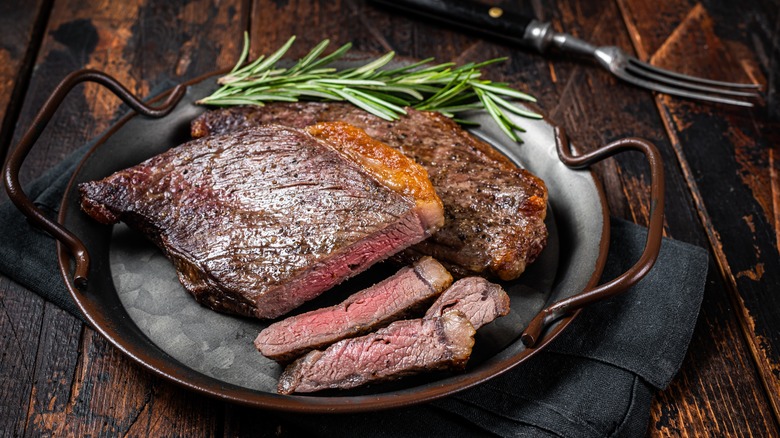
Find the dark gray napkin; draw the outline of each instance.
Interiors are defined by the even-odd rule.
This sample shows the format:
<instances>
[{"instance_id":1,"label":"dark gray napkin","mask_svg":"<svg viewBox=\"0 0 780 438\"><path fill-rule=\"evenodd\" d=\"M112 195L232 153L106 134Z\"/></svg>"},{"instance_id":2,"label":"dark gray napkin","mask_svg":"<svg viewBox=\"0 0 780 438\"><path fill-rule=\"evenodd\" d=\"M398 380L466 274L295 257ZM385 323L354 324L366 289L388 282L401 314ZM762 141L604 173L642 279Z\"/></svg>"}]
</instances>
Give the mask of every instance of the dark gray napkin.
<instances>
[{"instance_id":1,"label":"dark gray napkin","mask_svg":"<svg viewBox=\"0 0 780 438\"><path fill-rule=\"evenodd\" d=\"M640 436L645 434L653 391L665 388L679 368L690 340L702 299L708 259L706 250L665 238L656 267L639 284L621 296L588 307L559 338L546 349L518 367L474 388L428 404L390 411L349 415L310 415L280 416L289 430L320 436L506 436L561 437ZM59 274L54 240L31 225L12 204L0 205L0 272L82 319ZM614 278L633 264L642 252L646 234L645 228L613 218L609 256L603 280ZM90 146L86 145L27 187L27 193L42 209L54 215L76 164Z\"/></svg>"},{"instance_id":2,"label":"dark gray napkin","mask_svg":"<svg viewBox=\"0 0 780 438\"><path fill-rule=\"evenodd\" d=\"M56 253L56 241L43 231L32 225L10 201L0 206L0 272L84 321L83 317L69 293L59 272ZM68 182L77 164L94 143L89 143L79 149L24 189L26 193L43 212L56 219L57 212Z\"/></svg>"},{"instance_id":3,"label":"dark gray napkin","mask_svg":"<svg viewBox=\"0 0 780 438\"><path fill-rule=\"evenodd\" d=\"M586 308L564 333L544 350L516 368L476 387L426 405L383 412L356 415L314 416L296 415L288 427L317 436L368 436L391 437L414 436L602 437L638 437L646 434L653 391L666 387L680 367L688 347L702 300L709 256L704 249L665 238L656 265L640 283L620 296ZM612 219L610 250L602 282L620 275L638 259L644 247L646 229L619 219Z\"/></svg>"}]
</instances>

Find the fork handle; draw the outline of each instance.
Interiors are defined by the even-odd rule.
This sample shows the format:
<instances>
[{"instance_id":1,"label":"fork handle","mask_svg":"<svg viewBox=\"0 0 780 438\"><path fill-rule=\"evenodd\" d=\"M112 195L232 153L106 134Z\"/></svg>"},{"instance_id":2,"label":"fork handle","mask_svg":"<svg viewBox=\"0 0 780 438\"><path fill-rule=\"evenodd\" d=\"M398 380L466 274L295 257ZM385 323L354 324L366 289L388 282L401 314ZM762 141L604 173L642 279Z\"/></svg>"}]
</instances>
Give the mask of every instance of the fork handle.
<instances>
[{"instance_id":1,"label":"fork handle","mask_svg":"<svg viewBox=\"0 0 780 438\"><path fill-rule=\"evenodd\" d=\"M372 0L373 3L392 9L440 22L500 39L516 44L529 45L529 41L525 37L526 29L534 19L516 12L499 7L470 1L454 0Z\"/></svg>"},{"instance_id":2,"label":"fork handle","mask_svg":"<svg viewBox=\"0 0 780 438\"><path fill-rule=\"evenodd\" d=\"M494 5L479 3L468 0L370 0L374 3L385 7L447 24L454 27L470 31L516 45L535 49L542 54L552 46L564 52L588 56L593 54L596 47L571 35L554 31L550 23L537 21L533 18L512 10Z\"/></svg>"}]
</instances>

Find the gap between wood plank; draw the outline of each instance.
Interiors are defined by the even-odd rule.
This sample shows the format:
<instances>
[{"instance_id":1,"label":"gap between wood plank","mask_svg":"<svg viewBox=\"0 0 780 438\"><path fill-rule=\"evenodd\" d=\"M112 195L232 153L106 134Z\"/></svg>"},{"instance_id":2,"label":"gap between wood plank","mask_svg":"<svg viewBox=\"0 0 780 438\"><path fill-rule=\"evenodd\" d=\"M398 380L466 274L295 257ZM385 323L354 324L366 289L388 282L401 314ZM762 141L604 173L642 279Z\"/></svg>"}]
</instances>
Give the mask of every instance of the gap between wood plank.
<instances>
[{"instance_id":1,"label":"gap between wood plank","mask_svg":"<svg viewBox=\"0 0 780 438\"><path fill-rule=\"evenodd\" d=\"M0 128L0 160L4 163L14 137L15 127L20 116L24 100L28 90L36 60L45 35L53 5L53 0L43 0L34 21L28 44L22 61L14 79L14 84ZM27 433L33 407L36 383L37 367L41 344L42 330L46 314L46 303L44 305L40 320L38 341L29 374L31 379L30 386L30 392L27 398L27 409L22 430Z\"/></svg>"},{"instance_id":2,"label":"gap between wood plank","mask_svg":"<svg viewBox=\"0 0 780 438\"><path fill-rule=\"evenodd\" d=\"M683 151L679 138L674 131L672 118L662 101L660 96L654 94L653 98L666 131L681 170L695 205L699 219L709 243L712 252L727 291L728 296L739 324L741 333L749 348L755 370L761 381L765 396L771 406L775 424L780 427L780 407L777 400L772 396L774 387L769 380L772 375L771 370L767 371L760 365L764 362L758 352L759 348L751 336L750 324L742 310L746 310L744 304L726 256L712 230L710 217ZM636 53L643 53L648 56L639 43L636 28L629 19L621 1L615 0L624 23L628 31L632 45Z\"/></svg>"},{"instance_id":3,"label":"gap between wood plank","mask_svg":"<svg viewBox=\"0 0 780 438\"><path fill-rule=\"evenodd\" d=\"M14 137L15 126L19 118L31 79L37 56L46 32L51 11L53 7L53 0L43 0L38 13L35 19L29 43L20 67L15 78L15 82L0 129L0 157L4 163L11 146L10 144Z\"/></svg>"},{"instance_id":4,"label":"gap between wood plank","mask_svg":"<svg viewBox=\"0 0 780 438\"><path fill-rule=\"evenodd\" d=\"M692 171L685 158L680 141L674 132L672 118L657 96L655 97L657 106L672 146L692 197L696 206L697 214L706 235L720 275L724 282L728 297L739 324L741 334L750 349L750 356L753 360L752 365L760 380L766 397L772 410L776 426L780 427L780 407L773 396L773 387L767 377L772 372L763 369L761 365L764 362L758 352L759 348L751 335L750 324L746 319L744 312L739 310L746 310L740 294L726 256L713 229L711 220L705 206L700 192L692 175Z\"/></svg>"}]
</instances>

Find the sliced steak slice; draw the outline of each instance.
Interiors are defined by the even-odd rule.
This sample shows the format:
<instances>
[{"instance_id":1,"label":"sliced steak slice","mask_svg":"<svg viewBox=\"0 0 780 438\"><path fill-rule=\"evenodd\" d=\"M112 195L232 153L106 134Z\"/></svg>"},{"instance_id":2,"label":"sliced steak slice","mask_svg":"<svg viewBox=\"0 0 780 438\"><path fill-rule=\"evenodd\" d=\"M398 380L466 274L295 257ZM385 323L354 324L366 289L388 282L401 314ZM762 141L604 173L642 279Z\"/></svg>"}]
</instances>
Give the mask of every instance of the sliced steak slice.
<instances>
[{"instance_id":1,"label":"sliced steak slice","mask_svg":"<svg viewBox=\"0 0 780 438\"><path fill-rule=\"evenodd\" d=\"M263 318L274 318L286 313L374 263L430 236L443 222L441 205L419 166L396 151L342 123L329 129L346 131L353 143L334 145L295 128L269 125L194 140L104 179L79 185L82 209L101 223L125 222L149 236L175 264L181 283L199 302L216 310ZM380 170L385 160L394 171L392 178L379 179L376 169L368 169L343 152L362 140L385 152L374 159ZM398 190L404 179L416 192Z\"/></svg>"},{"instance_id":2,"label":"sliced steak slice","mask_svg":"<svg viewBox=\"0 0 780 438\"><path fill-rule=\"evenodd\" d=\"M441 264L429 257L424 257L412 267L404 267L394 275L373 286L354 294L340 304L290 317L272 324L260 332L254 343L257 349L265 356L280 362L288 362L314 349L324 348L339 340L364 334L385 326L392 322L411 315L416 311L422 311L452 283L452 277Z\"/></svg>"},{"instance_id":3,"label":"sliced steak slice","mask_svg":"<svg viewBox=\"0 0 780 438\"><path fill-rule=\"evenodd\" d=\"M475 330L501 316L508 315L510 308L510 298L501 286L490 282L480 277L468 277L457 281L440 296L426 313L425 318L437 317L451 310L459 310L470 320Z\"/></svg>"},{"instance_id":4,"label":"sliced steak slice","mask_svg":"<svg viewBox=\"0 0 780 438\"><path fill-rule=\"evenodd\" d=\"M387 327L361 337L342 340L332 345L324 351L314 350L289 365L282 374L278 386L278 392L284 394L313 392L330 388L353 388L366 383L394 379L424 371L454 369L462 369L470 356L473 345L475 331L466 317L456 310L435 318L396 321Z\"/></svg>"},{"instance_id":5,"label":"sliced steak slice","mask_svg":"<svg viewBox=\"0 0 780 438\"><path fill-rule=\"evenodd\" d=\"M395 148L425 167L437 192L444 204L446 224L436 235L402 253L405 262L428 254L440 261L458 278L471 275L492 276L505 280L517 278L538 255L546 244L547 232L544 222L548 191L541 180L525 170L519 168L495 149L466 132L450 119L438 113L407 109L407 115L394 122L388 122L346 103L307 103L274 103L261 107L233 107L206 112L192 122L191 131L194 137L229 132L237 128L269 123L298 127L305 127L319 122L341 120L363 129L372 137Z\"/></svg>"}]
</instances>

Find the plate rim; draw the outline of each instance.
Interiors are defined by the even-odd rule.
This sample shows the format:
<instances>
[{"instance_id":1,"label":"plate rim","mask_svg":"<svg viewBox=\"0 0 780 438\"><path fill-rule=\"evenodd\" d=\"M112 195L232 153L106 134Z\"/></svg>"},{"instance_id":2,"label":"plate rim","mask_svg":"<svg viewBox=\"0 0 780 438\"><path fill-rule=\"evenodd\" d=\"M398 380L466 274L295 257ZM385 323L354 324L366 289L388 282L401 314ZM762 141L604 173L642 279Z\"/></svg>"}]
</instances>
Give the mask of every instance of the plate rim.
<instances>
[{"instance_id":1,"label":"plate rim","mask_svg":"<svg viewBox=\"0 0 780 438\"><path fill-rule=\"evenodd\" d=\"M223 400L254 407L304 413L351 413L383 410L421 403L441 398L472 387L507 372L535 355L561 334L580 313L580 309L562 318L553 327L549 329L533 348L528 348L508 358L461 375L453 383L425 388L413 387L405 390L369 395L337 397L317 397L297 395L287 396L241 387L204 374L180 362L160 349L169 360L146 351L139 351L120 337L111 319L89 301L82 299L82 293L71 283L71 255L61 242L57 240L57 255L60 274L71 296L89 324L93 328L124 354L154 374L186 388ZM587 172L593 181L601 208L602 228L599 250L591 276L583 290L591 289L598 284L606 262L610 239L609 211L603 185L590 167ZM124 125L139 114L134 111L129 111L100 136L79 162L70 178L61 202L57 220L61 224L65 224L70 196L77 177L92 154L96 151ZM217 70L181 83L186 86L191 86L228 70ZM175 86L149 99L150 103L159 102L172 93ZM198 379L187 379L180 376L180 368L197 374ZM557 126L544 114L543 121L551 126ZM361 398L359 403L349 400L354 398Z\"/></svg>"}]
</instances>

